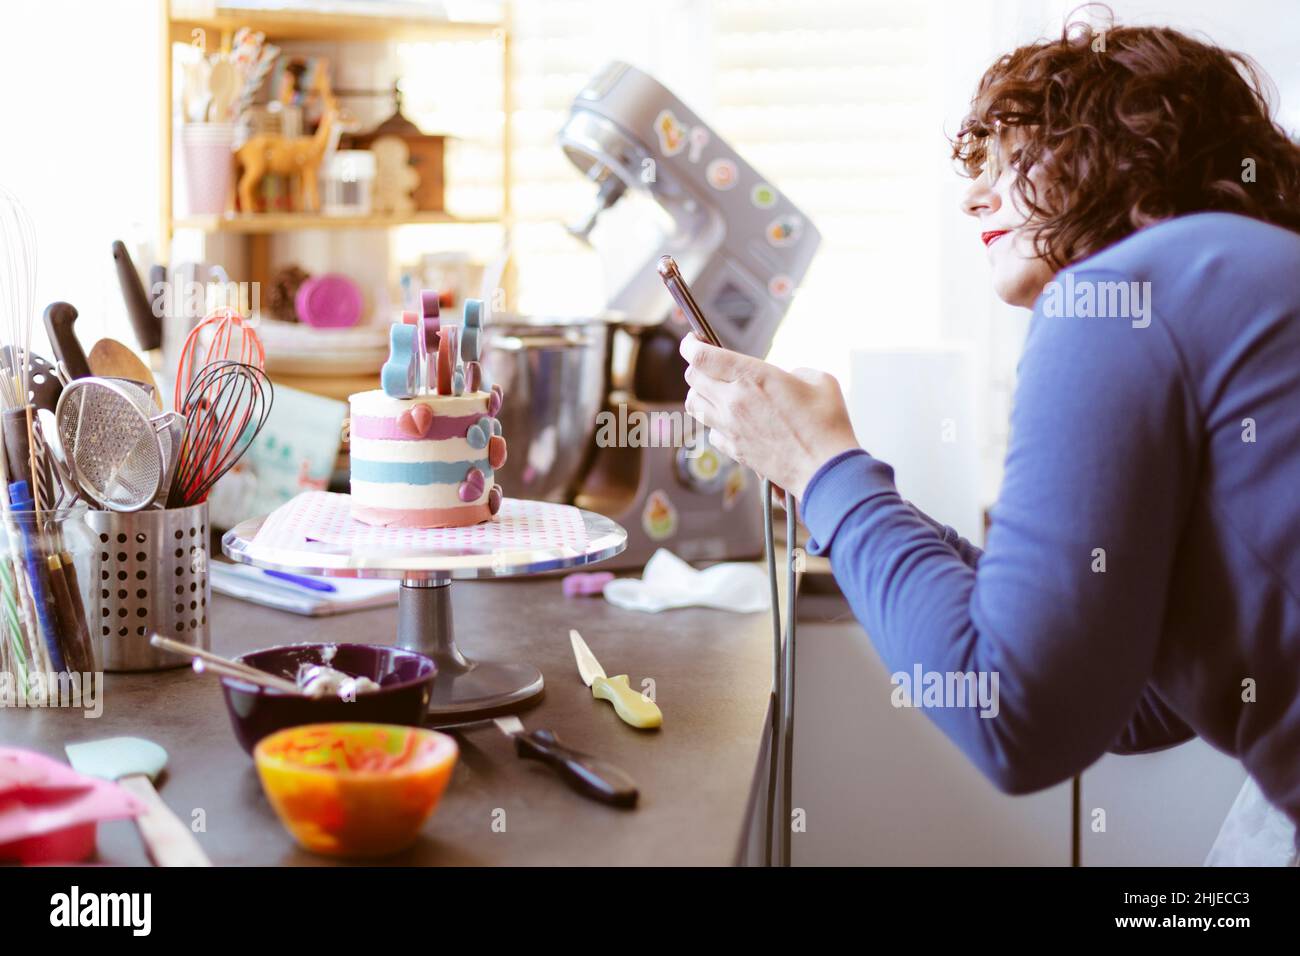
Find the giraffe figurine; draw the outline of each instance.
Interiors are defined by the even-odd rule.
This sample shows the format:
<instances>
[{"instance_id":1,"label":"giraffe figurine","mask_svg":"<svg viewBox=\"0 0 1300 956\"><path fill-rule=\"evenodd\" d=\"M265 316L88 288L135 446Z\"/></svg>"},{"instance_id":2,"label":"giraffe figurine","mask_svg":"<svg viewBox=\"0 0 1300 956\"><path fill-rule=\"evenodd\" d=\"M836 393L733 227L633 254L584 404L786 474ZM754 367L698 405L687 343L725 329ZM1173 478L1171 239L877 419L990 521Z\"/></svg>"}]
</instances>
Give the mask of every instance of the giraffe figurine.
<instances>
[{"instance_id":1,"label":"giraffe figurine","mask_svg":"<svg viewBox=\"0 0 1300 956\"><path fill-rule=\"evenodd\" d=\"M255 212L255 191L267 173L294 177L298 185L297 211L314 213L320 209L319 186L319 169L331 141L331 135L339 119L337 101L323 84L320 88L324 107L318 127L312 136L286 137L277 133L264 133L252 137L235 152L242 169L238 188L241 210L245 213Z\"/></svg>"}]
</instances>

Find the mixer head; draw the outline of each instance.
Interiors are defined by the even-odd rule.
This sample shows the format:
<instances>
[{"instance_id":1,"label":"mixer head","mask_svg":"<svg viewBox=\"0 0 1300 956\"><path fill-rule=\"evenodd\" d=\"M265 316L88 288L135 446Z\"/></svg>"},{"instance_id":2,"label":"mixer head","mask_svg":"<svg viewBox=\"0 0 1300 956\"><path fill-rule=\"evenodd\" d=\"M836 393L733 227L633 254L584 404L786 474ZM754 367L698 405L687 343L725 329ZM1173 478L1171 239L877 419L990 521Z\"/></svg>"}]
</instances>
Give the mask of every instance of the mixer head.
<instances>
[{"instance_id":1,"label":"mixer head","mask_svg":"<svg viewBox=\"0 0 1300 956\"><path fill-rule=\"evenodd\" d=\"M672 254L724 342L739 351L764 356L821 239L817 230L797 208L670 91L648 75L622 62L611 62L576 95L569 117L557 137L568 159L597 186L596 206L581 223L570 227L571 234L588 243L601 215L632 190L650 196L668 215L673 226L608 303L608 308L636 320L661 319L671 315L671 304L654 267L660 255ZM679 336L687 331L684 324L674 331Z\"/></svg>"}]
</instances>

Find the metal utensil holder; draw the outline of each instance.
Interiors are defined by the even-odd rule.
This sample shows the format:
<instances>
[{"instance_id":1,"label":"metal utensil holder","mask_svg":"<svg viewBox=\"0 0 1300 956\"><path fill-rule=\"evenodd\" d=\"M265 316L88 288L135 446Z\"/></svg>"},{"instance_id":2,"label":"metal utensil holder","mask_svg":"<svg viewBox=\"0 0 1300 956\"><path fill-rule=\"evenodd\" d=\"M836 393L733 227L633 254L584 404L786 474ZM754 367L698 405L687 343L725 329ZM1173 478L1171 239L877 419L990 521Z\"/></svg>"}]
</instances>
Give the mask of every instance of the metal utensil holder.
<instances>
[{"instance_id":1,"label":"metal utensil holder","mask_svg":"<svg viewBox=\"0 0 1300 956\"><path fill-rule=\"evenodd\" d=\"M148 638L155 630L180 642L205 649L210 649L209 608L212 595L208 570L209 529L208 504L204 503L177 509L149 509L132 513L93 510L87 513L87 522L97 539L94 566L93 606L90 624L100 636L104 671L136 671L157 670L187 665L186 659L151 646Z\"/></svg>"}]
</instances>

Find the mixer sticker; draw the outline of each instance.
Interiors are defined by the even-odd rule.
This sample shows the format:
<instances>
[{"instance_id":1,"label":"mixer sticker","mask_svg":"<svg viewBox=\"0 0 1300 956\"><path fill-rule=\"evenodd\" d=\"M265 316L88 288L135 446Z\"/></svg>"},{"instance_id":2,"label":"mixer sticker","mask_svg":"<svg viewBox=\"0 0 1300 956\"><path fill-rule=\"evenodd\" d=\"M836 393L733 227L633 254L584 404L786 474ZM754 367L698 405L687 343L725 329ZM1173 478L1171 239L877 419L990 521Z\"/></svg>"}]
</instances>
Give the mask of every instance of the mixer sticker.
<instances>
[{"instance_id":1,"label":"mixer sticker","mask_svg":"<svg viewBox=\"0 0 1300 956\"><path fill-rule=\"evenodd\" d=\"M703 126L698 125L690 129L689 136L689 144L688 161L694 164L699 162L703 151L710 141L710 135L708 129Z\"/></svg>"},{"instance_id":2,"label":"mixer sticker","mask_svg":"<svg viewBox=\"0 0 1300 956\"><path fill-rule=\"evenodd\" d=\"M734 465L727 475L723 489L722 505L724 510L728 511L732 509L747 486L746 469Z\"/></svg>"},{"instance_id":3,"label":"mixer sticker","mask_svg":"<svg viewBox=\"0 0 1300 956\"><path fill-rule=\"evenodd\" d=\"M802 230L802 219L795 215L782 215L773 220L768 226L766 232L767 240L771 245L780 247L789 245L798 240Z\"/></svg>"},{"instance_id":4,"label":"mixer sticker","mask_svg":"<svg viewBox=\"0 0 1300 956\"><path fill-rule=\"evenodd\" d=\"M676 117L671 110L665 109L659 113L654 125L654 130L658 139L661 151L667 156L673 156L681 152L687 144L687 129Z\"/></svg>"},{"instance_id":5,"label":"mixer sticker","mask_svg":"<svg viewBox=\"0 0 1300 956\"><path fill-rule=\"evenodd\" d=\"M672 536L677 528L678 518L676 509L665 493L660 490L654 490L649 494L642 516L642 526L647 535L653 540L662 540Z\"/></svg>"},{"instance_id":6,"label":"mixer sticker","mask_svg":"<svg viewBox=\"0 0 1300 956\"><path fill-rule=\"evenodd\" d=\"M712 161L706 168L706 178L710 186L717 190L722 191L730 190L736 185L738 174L736 164L728 159L720 158Z\"/></svg>"},{"instance_id":7,"label":"mixer sticker","mask_svg":"<svg viewBox=\"0 0 1300 956\"><path fill-rule=\"evenodd\" d=\"M751 195L751 200L754 206L760 209L770 209L776 204L778 197L777 191L767 183L759 183L752 188Z\"/></svg>"},{"instance_id":8,"label":"mixer sticker","mask_svg":"<svg viewBox=\"0 0 1300 956\"><path fill-rule=\"evenodd\" d=\"M794 285L790 277L784 274L777 274L770 279L768 285L769 294L778 299L786 299L792 294Z\"/></svg>"},{"instance_id":9,"label":"mixer sticker","mask_svg":"<svg viewBox=\"0 0 1300 956\"><path fill-rule=\"evenodd\" d=\"M687 470L691 477L701 484L707 484L713 482L718 476L722 468L722 459L718 452L710 446L699 449L692 455L687 455Z\"/></svg>"}]
</instances>

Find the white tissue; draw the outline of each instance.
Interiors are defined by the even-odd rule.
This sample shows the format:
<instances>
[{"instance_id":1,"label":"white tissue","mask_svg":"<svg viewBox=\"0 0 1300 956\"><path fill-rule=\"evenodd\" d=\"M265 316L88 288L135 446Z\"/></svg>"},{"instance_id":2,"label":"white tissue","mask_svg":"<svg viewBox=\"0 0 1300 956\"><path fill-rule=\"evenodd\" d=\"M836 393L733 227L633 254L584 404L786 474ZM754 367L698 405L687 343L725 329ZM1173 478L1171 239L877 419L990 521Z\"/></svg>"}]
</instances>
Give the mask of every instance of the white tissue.
<instances>
[{"instance_id":1,"label":"white tissue","mask_svg":"<svg viewBox=\"0 0 1300 956\"><path fill-rule=\"evenodd\" d=\"M605 585L603 595L610 603L624 609L655 613L668 609L695 605L744 613L768 610L770 587L767 575L758 565L746 563L723 563L698 571L667 549L659 549L646 564L641 579L618 578Z\"/></svg>"}]
</instances>

